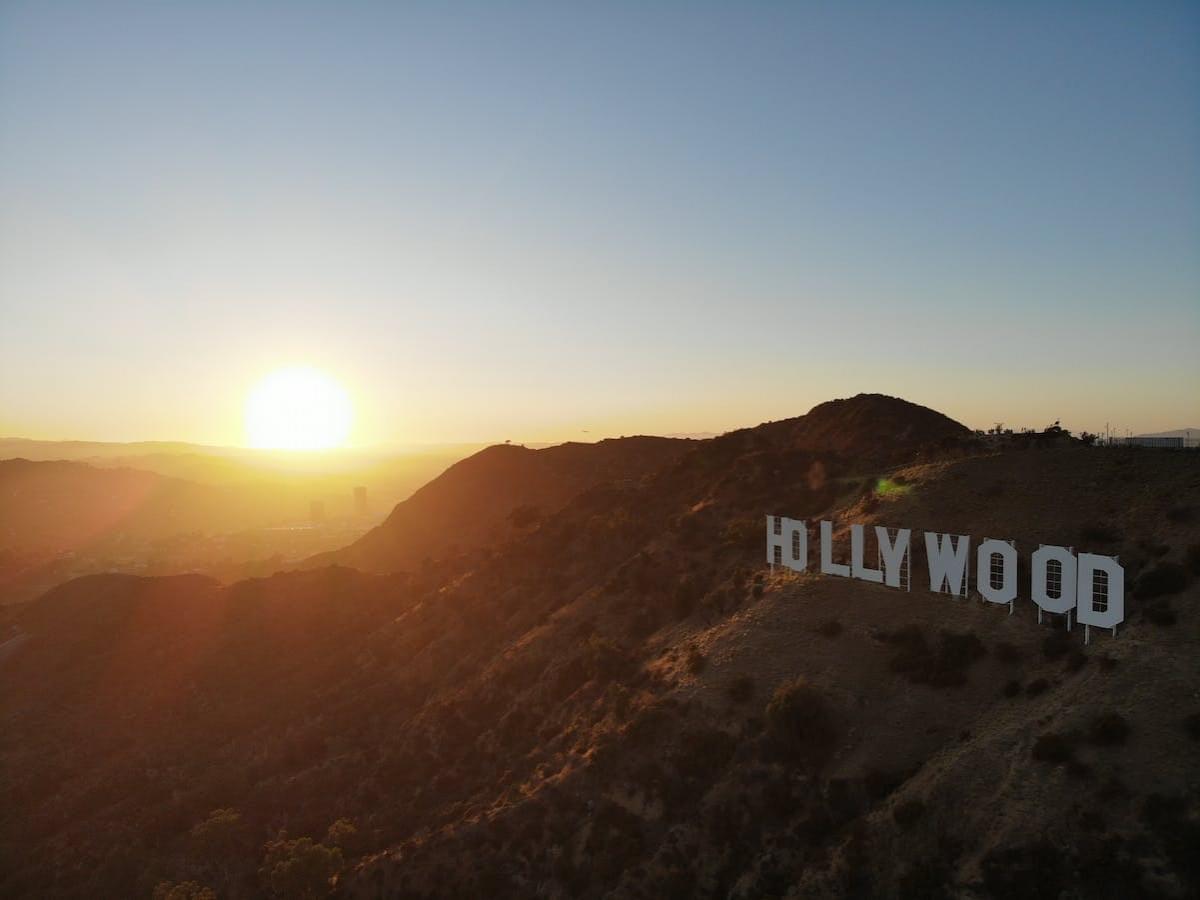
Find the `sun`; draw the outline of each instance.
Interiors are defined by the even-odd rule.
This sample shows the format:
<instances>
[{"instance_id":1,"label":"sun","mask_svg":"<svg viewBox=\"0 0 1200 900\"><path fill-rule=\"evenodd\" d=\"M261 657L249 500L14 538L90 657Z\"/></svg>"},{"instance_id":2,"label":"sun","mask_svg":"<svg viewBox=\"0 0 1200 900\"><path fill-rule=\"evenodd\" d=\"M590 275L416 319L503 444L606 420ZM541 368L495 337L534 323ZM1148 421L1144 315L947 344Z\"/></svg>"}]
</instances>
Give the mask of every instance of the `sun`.
<instances>
[{"instance_id":1,"label":"sun","mask_svg":"<svg viewBox=\"0 0 1200 900\"><path fill-rule=\"evenodd\" d=\"M249 445L255 448L297 450L319 450L340 447L346 442L353 420L353 407L348 393L329 375L310 367L293 367L275 371L267 375L250 390L245 403L245 426Z\"/></svg>"}]
</instances>

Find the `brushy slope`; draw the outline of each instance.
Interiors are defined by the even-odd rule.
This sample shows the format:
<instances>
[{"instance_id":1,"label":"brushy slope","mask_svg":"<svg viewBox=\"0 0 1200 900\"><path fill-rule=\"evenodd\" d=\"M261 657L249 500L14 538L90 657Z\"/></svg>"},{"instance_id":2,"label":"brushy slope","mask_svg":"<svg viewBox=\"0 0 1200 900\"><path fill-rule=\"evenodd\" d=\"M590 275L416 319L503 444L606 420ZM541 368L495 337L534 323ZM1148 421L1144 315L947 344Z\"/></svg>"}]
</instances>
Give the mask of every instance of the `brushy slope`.
<instances>
[{"instance_id":1,"label":"brushy slope","mask_svg":"<svg viewBox=\"0 0 1200 900\"><path fill-rule=\"evenodd\" d=\"M1195 565L1200 541L1200 475L1194 455L1068 447L988 454L957 429L911 429L900 460L866 427L851 441L830 424L806 440L802 418L701 441L648 477L592 486L503 543L474 553L446 554L408 574L372 575L332 567L220 587L204 580L94 580L66 585L18 615L2 662L0 892L5 896L148 896L159 881L206 883L224 897L286 896L279 855L312 853L313 844L265 843L307 836L331 849L305 889L345 896L886 897L1190 896L1196 892L1198 663ZM1023 547L1041 540L1121 553L1135 586L1120 637L1065 635L1059 622L1039 626L1027 600L1016 612L927 593L919 576L912 592L764 569L763 513L815 518L826 516L1017 539ZM887 398L861 398L883 415L928 422L927 410Z\"/></svg>"},{"instance_id":2,"label":"brushy slope","mask_svg":"<svg viewBox=\"0 0 1200 900\"><path fill-rule=\"evenodd\" d=\"M347 548L321 555L306 563L310 567L334 564L348 565L367 571L387 572L412 568L429 559L494 545L533 526L542 518L557 511L581 491L603 484L620 484L647 476L691 449L694 441L653 437L634 437L606 440L593 444L569 443L536 450L516 445L493 445L457 463L395 507L387 520Z\"/></svg>"}]
</instances>

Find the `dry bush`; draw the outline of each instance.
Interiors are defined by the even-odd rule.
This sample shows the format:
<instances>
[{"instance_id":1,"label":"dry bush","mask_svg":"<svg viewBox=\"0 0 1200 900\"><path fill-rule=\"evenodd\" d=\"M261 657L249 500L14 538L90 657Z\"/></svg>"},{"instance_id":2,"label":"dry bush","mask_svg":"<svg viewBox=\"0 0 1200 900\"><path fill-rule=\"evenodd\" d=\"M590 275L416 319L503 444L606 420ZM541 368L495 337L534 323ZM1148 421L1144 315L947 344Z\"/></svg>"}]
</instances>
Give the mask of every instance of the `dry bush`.
<instances>
[{"instance_id":1,"label":"dry bush","mask_svg":"<svg viewBox=\"0 0 1200 900\"><path fill-rule=\"evenodd\" d=\"M735 703L746 703L753 697L755 690L755 683L752 677L744 675L736 677L729 685L728 693L731 700Z\"/></svg>"},{"instance_id":2,"label":"dry bush","mask_svg":"<svg viewBox=\"0 0 1200 900\"><path fill-rule=\"evenodd\" d=\"M1200 543L1189 545L1184 556L1186 569L1193 575L1200 575Z\"/></svg>"},{"instance_id":3,"label":"dry bush","mask_svg":"<svg viewBox=\"0 0 1200 900\"><path fill-rule=\"evenodd\" d=\"M1045 692L1050 686L1048 681L1044 678L1038 678L1031 682L1026 688L1026 695L1032 697L1037 696Z\"/></svg>"},{"instance_id":4,"label":"dry bush","mask_svg":"<svg viewBox=\"0 0 1200 900\"><path fill-rule=\"evenodd\" d=\"M817 634L830 638L837 638L844 630L842 623L836 619L830 619L822 622L814 629Z\"/></svg>"},{"instance_id":5,"label":"dry bush","mask_svg":"<svg viewBox=\"0 0 1200 900\"><path fill-rule=\"evenodd\" d=\"M1189 580L1189 573L1183 566L1168 562L1161 562L1138 576L1134 587L1136 595L1141 599L1149 599L1180 592L1187 587Z\"/></svg>"},{"instance_id":6,"label":"dry bush","mask_svg":"<svg viewBox=\"0 0 1200 900\"><path fill-rule=\"evenodd\" d=\"M1169 627L1176 624L1177 618L1175 613L1169 602L1163 599L1159 599L1145 606L1143 610L1145 616L1152 624L1162 627Z\"/></svg>"},{"instance_id":7,"label":"dry bush","mask_svg":"<svg viewBox=\"0 0 1200 900\"><path fill-rule=\"evenodd\" d=\"M829 702L823 693L801 677L782 684L777 688L766 709L766 721L768 737L777 752L788 758L814 765L822 764L832 751L837 740L837 729Z\"/></svg>"},{"instance_id":8,"label":"dry bush","mask_svg":"<svg viewBox=\"0 0 1200 900\"><path fill-rule=\"evenodd\" d=\"M1020 661L1022 656L1018 648L1010 642L1006 641L1000 641L995 646L992 653L999 662L1007 664L1012 664Z\"/></svg>"},{"instance_id":9,"label":"dry bush","mask_svg":"<svg viewBox=\"0 0 1200 900\"><path fill-rule=\"evenodd\" d=\"M1084 525L1080 531L1081 540L1084 545L1091 544L1110 544L1119 543L1123 537L1119 531L1110 525L1092 522Z\"/></svg>"},{"instance_id":10,"label":"dry bush","mask_svg":"<svg viewBox=\"0 0 1200 900\"><path fill-rule=\"evenodd\" d=\"M893 818L900 827L906 829L914 824L925 814L926 806L921 799L911 799L898 804L893 810Z\"/></svg>"},{"instance_id":11,"label":"dry bush","mask_svg":"<svg viewBox=\"0 0 1200 900\"><path fill-rule=\"evenodd\" d=\"M1126 719L1117 712L1108 712L1095 717L1090 724L1088 732L1088 739L1092 744L1100 746L1110 746L1124 744L1130 732L1130 727Z\"/></svg>"},{"instance_id":12,"label":"dry bush","mask_svg":"<svg viewBox=\"0 0 1200 900\"><path fill-rule=\"evenodd\" d=\"M922 630L917 625L908 625L884 637L885 641L893 646L895 652L890 662L890 669L903 675L911 682L939 687L959 686L966 683L966 670L987 653L986 649L978 637L971 633L940 632L937 646L931 646Z\"/></svg>"},{"instance_id":13,"label":"dry bush","mask_svg":"<svg viewBox=\"0 0 1200 900\"><path fill-rule=\"evenodd\" d=\"M1200 713L1191 713L1184 721L1184 729L1192 740L1200 741Z\"/></svg>"},{"instance_id":14,"label":"dry bush","mask_svg":"<svg viewBox=\"0 0 1200 900\"><path fill-rule=\"evenodd\" d=\"M1060 734L1051 732L1039 736L1036 740L1032 749L1032 755L1035 760L1057 765L1067 763L1073 759L1074 755L1073 741L1070 737Z\"/></svg>"}]
</instances>

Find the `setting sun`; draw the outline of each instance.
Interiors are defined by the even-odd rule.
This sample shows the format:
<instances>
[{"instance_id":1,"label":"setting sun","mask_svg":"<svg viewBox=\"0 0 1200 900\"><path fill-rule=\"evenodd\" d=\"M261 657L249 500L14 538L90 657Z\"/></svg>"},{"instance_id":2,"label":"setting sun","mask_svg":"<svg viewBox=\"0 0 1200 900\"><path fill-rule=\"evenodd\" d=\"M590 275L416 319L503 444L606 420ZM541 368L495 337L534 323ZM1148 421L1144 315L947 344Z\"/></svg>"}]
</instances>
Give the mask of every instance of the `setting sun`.
<instances>
[{"instance_id":1,"label":"setting sun","mask_svg":"<svg viewBox=\"0 0 1200 900\"><path fill-rule=\"evenodd\" d=\"M353 418L353 408L348 394L333 378L315 368L297 367L275 371L263 378L249 393L245 407L245 428L250 446L263 449L314 450L328 449L341 446L348 437Z\"/></svg>"}]
</instances>

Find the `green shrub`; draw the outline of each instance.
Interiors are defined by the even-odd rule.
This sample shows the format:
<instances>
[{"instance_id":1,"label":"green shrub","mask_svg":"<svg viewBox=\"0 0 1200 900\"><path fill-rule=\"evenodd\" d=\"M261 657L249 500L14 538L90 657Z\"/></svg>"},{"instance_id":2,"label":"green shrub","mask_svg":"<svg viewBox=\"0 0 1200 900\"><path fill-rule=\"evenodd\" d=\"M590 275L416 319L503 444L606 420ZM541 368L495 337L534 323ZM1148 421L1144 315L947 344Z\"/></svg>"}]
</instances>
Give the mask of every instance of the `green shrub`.
<instances>
[{"instance_id":1,"label":"green shrub","mask_svg":"<svg viewBox=\"0 0 1200 900\"><path fill-rule=\"evenodd\" d=\"M908 625L883 638L896 649L890 664L891 670L904 675L910 682L940 687L958 686L966 683L966 669L987 653L985 646L973 633L940 632L937 647L931 646L918 626Z\"/></svg>"},{"instance_id":2,"label":"green shrub","mask_svg":"<svg viewBox=\"0 0 1200 900\"><path fill-rule=\"evenodd\" d=\"M684 733L680 738L680 747L673 757L673 768L681 777L709 780L715 777L728 762L736 748L736 739L726 732L715 728L698 728Z\"/></svg>"},{"instance_id":3,"label":"green shrub","mask_svg":"<svg viewBox=\"0 0 1200 900\"><path fill-rule=\"evenodd\" d=\"M1010 642L1004 641L1000 641L995 646L993 650L993 654L998 661L1005 664L1012 664L1020 661L1022 657L1021 653L1015 645Z\"/></svg>"},{"instance_id":4,"label":"green shrub","mask_svg":"<svg viewBox=\"0 0 1200 900\"><path fill-rule=\"evenodd\" d=\"M328 896L330 889L330 880L343 868L343 854L340 848L330 848L307 837L291 840L282 837L267 844L265 857L260 872L264 885L276 897L300 900L317 900Z\"/></svg>"},{"instance_id":5,"label":"green shrub","mask_svg":"<svg viewBox=\"0 0 1200 900\"><path fill-rule=\"evenodd\" d=\"M981 860L981 872L987 896L998 898L1026 898L1030 900L1057 900L1068 886L1062 851L1045 840L1032 844L992 850Z\"/></svg>"},{"instance_id":6,"label":"green shrub","mask_svg":"<svg viewBox=\"0 0 1200 900\"><path fill-rule=\"evenodd\" d=\"M1194 507L1187 505L1174 505L1167 510L1166 515L1167 519L1173 523L1180 524L1186 524L1195 521L1195 511Z\"/></svg>"},{"instance_id":7,"label":"green shrub","mask_svg":"<svg viewBox=\"0 0 1200 900\"><path fill-rule=\"evenodd\" d=\"M1078 671L1088 664L1089 656L1077 647L1072 649L1068 654L1065 667L1067 671L1073 673Z\"/></svg>"},{"instance_id":8,"label":"green shrub","mask_svg":"<svg viewBox=\"0 0 1200 900\"><path fill-rule=\"evenodd\" d=\"M1036 760L1053 764L1063 764L1072 760L1074 753L1072 741L1066 736L1055 733L1046 733L1037 738L1032 750L1032 756Z\"/></svg>"},{"instance_id":9,"label":"green shrub","mask_svg":"<svg viewBox=\"0 0 1200 900\"><path fill-rule=\"evenodd\" d=\"M1121 542L1122 534L1110 525L1099 523L1088 523L1081 528L1080 534L1083 544L1111 544Z\"/></svg>"},{"instance_id":10,"label":"green shrub","mask_svg":"<svg viewBox=\"0 0 1200 900\"><path fill-rule=\"evenodd\" d=\"M1048 681L1044 678L1038 678L1031 682L1026 688L1026 695L1032 697L1037 696L1045 692L1050 686Z\"/></svg>"},{"instance_id":11,"label":"green shrub","mask_svg":"<svg viewBox=\"0 0 1200 900\"><path fill-rule=\"evenodd\" d=\"M1069 653L1074 646L1070 636L1067 632L1056 629L1043 640L1042 647L1043 656L1048 660L1057 660Z\"/></svg>"},{"instance_id":12,"label":"green shrub","mask_svg":"<svg viewBox=\"0 0 1200 900\"><path fill-rule=\"evenodd\" d=\"M677 620L684 620L693 613L702 593L695 578L689 575L681 579L676 586L673 597L673 609Z\"/></svg>"},{"instance_id":13,"label":"green shrub","mask_svg":"<svg viewBox=\"0 0 1200 900\"><path fill-rule=\"evenodd\" d=\"M248 849L248 832L239 812L231 807L213 810L205 820L191 828L191 838L201 858L213 865L221 866Z\"/></svg>"},{"instance_id":14,"label":"green shrub","mask_svg":"<svg viewBox=\"0 0 1200 900\"><path fill-rule=\"evenodd\" d=\"M361 850L361 839L358 830L352 821L341 817L331 825L327 831L325 842L328 846L340 848L346 855L357 855Z\"/></svg>"},{"instance_id":15,"label":"green shrub","mask_svg":"<svg viewBox=\"0 0 1200 900\"><path fill-rule=\"evenodd\" d=\"M926 810L926 804L921 799L913 799L902 802L893 808L893 818L900 827L906 829L910 827L923 816Z\"/></svg>"},{"instance_id":16,"label":"green shrub","mask_svg":"<svg viewBox=\"0 0 1200 900\"><path fill-rule=\"evenodd\" d=\"M826 697L802 677L780 684L766 708L766 723L768 736L780 755L813 765L819 765L826 760L834 748L837 734L833 713Z\"/></svg>"},{"instance_id":17,"label":"green shrub","mask_svg":"<svg viewBox=\"0 0 1200 900\"><path fill-rule=\"evenodd\" d=\"M1184 728L1186 732L1192 740L1200 741L1200 712L1193 713L1186 717L1184 721Z\"/></svg>"},{"instance_id":18,"label":"green shrub","mask_svg":"<svg viewBox=\"0 0 1200 900\"><path fill-rule=\"evenodd\" d=\"M1108 712L1095 717L1091 722L1088 732L1088 740L1093 744L1100 746L1110 746L1124 744L1130 732L1130 727L1126 719L1117 712Z\"/></svg>"},{"instance_id":19,"label":"green shrub","mask_svg":"<svg viewBox=\"0 0 1200 900\"><path fill-rule=\"evenodd\" d=\"M1169 627L1174 625L1177 620L1176 614L1168 601L1161 599L1144 606L1144 615L1151 623L1161 627Z\"/></svg>"},{"instance_id":20,"label":"green shrub","mask_svg":"<svg viewBox=\"0 0 1200 900\"><path fill-rule=\"evenodd\" d=\"M829 638L836 638L844 631L843 627L839 620L835 619L830 619L822 622L815 629L816 633Z\"/></svg>"},{"instance_id":21,"label":"green shrub","mask_svg":"<svg viewBox=\"0 0 1200 900\"><path fill-rule=\"evenodd\" d=\"M1135 594L1142 599L1149 599L1179 592L1186 588L1189 580L1189 574L1184 567L1174 563L1166 562L1161 562L1139 575L1135 583Z\"/></svg>"},{"instance_id":22,"label":"green shrub","mask_svg":"<svg viewBox=\"0 0 1200 900\"><path fill-rule=\"evenodd\" d=\"M869 798L876 802L884 799L895 791L905 781L905 776L900 772L871 769L863 778L864 787Z\"/></svg>"},{"instance_id":23,"label":"green shrub","mask_svg":"<svg viewBox=\"0 0 1200 900\"><path fill-rule=\"evenodd\" d=\"M1169 545L1162 542L1151 539L1142 539L1137 542L1137 547L1152 558L1159 558L1166 555L1170 549Z\"/></svg>"},{"instance_id":24,"label":"green shrub","mask_svg":"<svg viewBox=\"0 0 1200 900\"><path fill-rule=\"evenodd\" d=\"M728 693L731 700L735 703L746 703L752 698L755 691L755 684L753 679L749 676L744 675L736 677L729 685Z\"/></svg>"}]
</instances>

